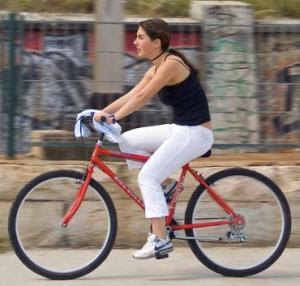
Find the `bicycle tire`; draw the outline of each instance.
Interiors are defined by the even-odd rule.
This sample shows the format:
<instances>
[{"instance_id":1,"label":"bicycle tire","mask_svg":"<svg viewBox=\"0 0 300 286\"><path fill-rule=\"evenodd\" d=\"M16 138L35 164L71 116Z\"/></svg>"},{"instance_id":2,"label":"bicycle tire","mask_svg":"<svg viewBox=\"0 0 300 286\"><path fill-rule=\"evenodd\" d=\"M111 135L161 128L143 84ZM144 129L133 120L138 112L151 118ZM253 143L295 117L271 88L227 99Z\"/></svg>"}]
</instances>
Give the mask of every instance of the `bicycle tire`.
<instances>
[{"instance_id":1,"label":"bicycle tire","mask_svg":"<svg viewBox=\"0 0 300 286\"><path fill-rule=\"evenodd\" d=\"M218 235L212 237L219 241L211 242L204 238L200 242L196 240L189 240L188 242L191 249L194 254L205 266L214 271L225 276L234 277L242 277L256 274L270 267L280 256L287 245L291 230L291 217L289 205L284 195L277 185L271 180L265 176L255 171L242 168L232 168L217 172L206 179L206 182L221 195L229 198L229 205L240 206L240 209L245 211L246 217L245 233L249 232L249 238L241 232L238 241L232 240L232 231L224 233L224 228L220 227L216 227L199 229L189 229L185 231L187 236L194 237L207 231L212 234L221 233L223 236L223 242ZM204 209L208 210L214 207L208 198L206 188L200 184L196 189L191 196L186 209L185 218L185 223L190 224L197 220L197 205L201 205L201 200L205 205ZM277 222L273 221L272 215L276 214L282 219L282 223L278 228L277 232L269 230L269 233L262 233L261 236L259 230L264 232L264 222L269 218L275 227ZM254 203L244 197L240 199L236 199L237 193L245 189L252 190L249 196L254 193ZM261 222L254 219L251 215L253 212L253 206L255 206L255 211L262 212ZM224 181L234 179L232 186L225 188L226 184L218 189L220 182ZM279 210L274 209L274 213L268 213L266 206L273 209L277 202ZM252 260L248 266L241 266L246 259ZM273 198L275 199L267 205L266 198ZM234 190L234 195L229 195L231 189ZM243 182L250 182L250 185L243 185ZM258 188L250 188L253 183ZM267 253L266 257L262 258L257 258L263 255ZM263 195L259 194L259 190L264 191ZM250 224L253 219L253 231ZM256 246L261 251L255 252ZM225 257L230 252L229 259ZM249 244L249 251L245 248ZM217 247L207 246L211 244ZM241 246L239 252L237 246ZM255 258L259 261L253 262ZM268 238L268 235L275 237ZM247 241L242 242L246 237ZM273 249L269 251L272 247L268 245L272 245ZM252 245L250 239L253 239ZM247 255L243 255L244 251Z\"/></svg>"},{"instance_id":2,"label":"bicycle tire","mask_svg":"<svg viewBox=\"0 0 300 286\"><path fill-rule=\"evenodd\" d=\"M58 170L45 173L38 176L25 185L20 191L12 205L9 216L8 229L10 240L13 248L16 254L23 264L36 273L49 279L58 280L65 280L78 278L87 274L94 270L106 259L112 248L116 237L117 227L117 217L114 205L106 190L97 182L93 179L91 179L86 195L86 200L82 203L91 207L85 210L83 205L77 212L67 228L63 228L57 225L62 219L69 207L65 208L65 201L71 204L75 198L74 195L69 199L68 193L71 193L71 188L67 189L70 186L77 185L82 183L83 174L79 172L70 170ZM67 259L73 264L71 252L78 253L77 258L86 256L79 256L83 253L92 254L96 246L100 248L88 263L59 271L57 268L65 254ZM100 239L93 237L93 233L90 229L77 230L76 226L86 226L89 221L96 222L96 215L101 217L103 225L97 229L93 230L103 238L104 242L100 246ZM48 212L53 208L61 209L63 205L63 210L58 220L49 218L47 222L42 221L42 217L45 221ZM33 227L27 225L26 218L28 211L33 212L31 216L30 223L34 225L39 218L39 223ZM34 239L34 245L29 245L27 236L37 233L37 235ZM80 221L77 224L76 219L86 219L85 224ZM53 258L53 266L44 266L44 264L52 263ZM64 236L56 238L55 235L59 235L64 232ZM48 236L49 243L42 242ZM58 210L54 209L52 214L56 215ZM60 247L55 250L54 242ZM80 240L86 234L85 241ZM51 208L43 209L51 204ZM60 251L61 255L55 253L55 251ZM41 219L34 215L40 215ZM96 240L95 245L91 243Z\"/></svg>"}]
</instances>

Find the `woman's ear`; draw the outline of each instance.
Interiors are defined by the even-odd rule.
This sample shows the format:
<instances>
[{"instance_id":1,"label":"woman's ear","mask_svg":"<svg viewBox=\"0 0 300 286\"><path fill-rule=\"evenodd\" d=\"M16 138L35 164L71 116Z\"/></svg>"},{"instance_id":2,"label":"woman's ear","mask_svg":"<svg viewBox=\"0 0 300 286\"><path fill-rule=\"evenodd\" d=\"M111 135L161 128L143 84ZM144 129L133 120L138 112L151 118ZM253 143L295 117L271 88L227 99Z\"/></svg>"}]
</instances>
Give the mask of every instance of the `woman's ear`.
<instances>
[{"instance_id":1,"label":"woman's ear","mask_svg":"<svg viewBox=\"0 0 300 286\"><path fill-rule=\"evenodd\" d=\"M154 47L156 48L160 48L161 46L161 40L159 39L155 39L154 42Z\"/></svg>"}]
</instances>

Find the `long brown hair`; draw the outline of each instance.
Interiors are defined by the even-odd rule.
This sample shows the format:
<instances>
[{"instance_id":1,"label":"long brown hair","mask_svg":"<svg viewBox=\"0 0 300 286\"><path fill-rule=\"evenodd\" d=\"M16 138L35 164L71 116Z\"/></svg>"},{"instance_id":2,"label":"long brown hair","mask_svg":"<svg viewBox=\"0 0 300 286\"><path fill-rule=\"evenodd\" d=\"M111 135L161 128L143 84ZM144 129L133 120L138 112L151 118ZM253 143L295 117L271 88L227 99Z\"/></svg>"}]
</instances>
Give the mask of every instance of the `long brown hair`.
<instances>
[{"instance_id":1,"label":"long brown hair","mask_svg":"<svg viewBox=\"0 0 300 286\"><path fill-rule=\"evenodd\" d=\"M143 28L147 34L152 40L159 39L160 39L161 43L161 47L162 51L165 51L172 55L178 56L190 69L194 74L198 76L199 72L198 71L192 63L186 58L184 54L173 48L170 48L170 44L171 32L168 23L161 19L155 18L153 19L149 19L139 22L139 26Z\"/></svg>"}]
</instances>

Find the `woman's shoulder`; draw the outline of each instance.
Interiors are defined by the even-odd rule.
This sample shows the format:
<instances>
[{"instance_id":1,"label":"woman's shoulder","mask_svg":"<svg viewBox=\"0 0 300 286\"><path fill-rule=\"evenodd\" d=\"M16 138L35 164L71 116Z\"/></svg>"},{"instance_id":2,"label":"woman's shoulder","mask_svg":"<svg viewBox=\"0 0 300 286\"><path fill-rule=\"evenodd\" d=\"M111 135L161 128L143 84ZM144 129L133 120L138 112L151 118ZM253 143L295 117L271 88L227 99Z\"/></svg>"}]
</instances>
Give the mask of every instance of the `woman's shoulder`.
<instances>
[{"instance_id":1,"label":"woman's shoulder","mask_svg":"<svg viewBox=\"0 0 300 286\"><path fill-rule=\"evenodd\" d=\"M165 62L174 63L175 65L177 61L177 63L179 62L183 63L182 57L181 59L179 56L171 54L170 54L166 57Z\"/></svg>"},{"instance_id":2,"label":"woman's shoulder","mask_svg":"<svg viewBox=\"0 0 300 286\"><path fill-rule=\"evenodd\" d=\"M185 74L185 70L188 69L190 72L190 70L187 66L182 58L176 55L170 54L165 60L164 64L168 65L172 71L173 70L176 73L180 72L184 72Z\"/></svg>"}]
</instances>

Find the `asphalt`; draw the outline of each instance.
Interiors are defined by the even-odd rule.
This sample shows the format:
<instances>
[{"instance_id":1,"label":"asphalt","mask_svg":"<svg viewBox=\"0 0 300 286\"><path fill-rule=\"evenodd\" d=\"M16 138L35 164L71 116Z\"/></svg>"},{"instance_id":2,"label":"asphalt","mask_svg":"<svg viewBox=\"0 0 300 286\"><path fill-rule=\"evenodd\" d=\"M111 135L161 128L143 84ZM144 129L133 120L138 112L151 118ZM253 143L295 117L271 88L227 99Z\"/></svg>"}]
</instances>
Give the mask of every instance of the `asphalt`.
<instances>
[{"instance_id":1,"label":"asphalt","mask_svg":"<svg viewBox=\"0 0 300 286\"><path fill-rule=\"evenodd\" d=\"M109 256L100 267L93 272L83 277L76 280L60 281L52 281L39 276L28 269L20 262L13 252L7 252L0 255L0 285L21 286L49 286L57 285L61 286L78 285L83 286L88 285L90 286L97 285L113 286L118 285L122 286L127 285L133 286L138 285L157 285L161 286L168 285L176 286L179 285L216 286L220 285L225 286L234 286L239 285L244 286L253 285L257 286L280 285L288 285L286 286L300 285L300 249L290 248L285 250L282 256L268 269L254 276L242 278L234 278L224 277L209 270L198 261L189 248L183 248L177 247L168 259L161 260L151 259L142 261L133 259L131 256L133 249L113 249Z\"/></svg>"}]
</instances>

